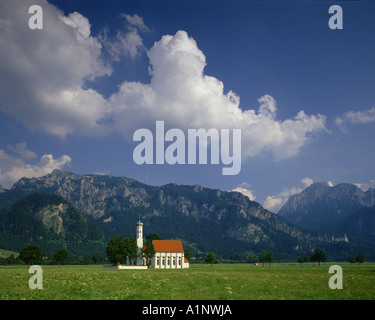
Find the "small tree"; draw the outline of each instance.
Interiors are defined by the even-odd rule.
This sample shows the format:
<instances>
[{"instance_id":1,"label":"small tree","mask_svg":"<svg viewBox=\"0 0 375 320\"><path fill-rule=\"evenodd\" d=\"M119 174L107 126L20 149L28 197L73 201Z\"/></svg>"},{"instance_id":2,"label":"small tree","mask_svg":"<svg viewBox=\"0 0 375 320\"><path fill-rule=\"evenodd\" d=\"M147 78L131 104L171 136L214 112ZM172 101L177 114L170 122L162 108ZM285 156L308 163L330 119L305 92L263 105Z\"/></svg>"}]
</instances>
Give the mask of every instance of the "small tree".
<instances>
[{"instance_id":1,"label":"small tree","mask_svg":"<svg viewBox=\"0 0 375 320\"><path fill-rule=\"evenodd\" d=\"M55 255L53 257L53 261L57 263L59 265L64 262L68 259L68 254L67 250L63 249L55 253Z\"/></svg>"},{"instance_id":2,"label":"small tree","mask_svg":"<svg viewBox=\"0 0 375 320\"><path fill-rule=\"evenodd\" d=\"M146 243L143 248L143 254L145 258L147 266L149 267L150 265L150 259L151 259L155 256L156 252L153 245L152 241L148 240L147 239Z\"/></svg>"},{"instance_id":3,"label":"small tree","mask_svg":"<svg viewBox=\"0 0 375 320\"><path fill-rule=\"evenodd\" d=\"M360 255L357 255L355 259L358 264L362 264L364 262L365 258L362 254L358 254Z\"/></svg>"},{"instance_id":4,"label":"small tree","mask_svg":"<svg viewBox=\"0 0 375 320\"><path fill-rule=\"evenodd\" d=\"M263 250L262 250L258 257L259 263L260 261L263 265L264 267L264 263L267 259L267 251Z\"/></svg>"},{"instance_id":5,"label":"small tree","mask_svg":"<svg viewBox=\"0 0 375 320\"><path fill-rule=\"evenodd\" d=\"M349 257L347 261L352 264L354 264L356 262L356 258L352 257Z\"/></svg>"},{"instance_id":6,"label":"small tree","mask_svg":"<svg viewBox=\"0 0 375 320\"><path fill-rule=\"evenodd\" d=\"M133 260L134 261L138 256L138 248L136 240L133 238L128 237L128 238L125 239L125 254L129 260L129 261Z\"/></svg>"},{"instance_id":7,"label":"small tree","mask_svg":"<svg viewBox=\"0 0 375 320\"><path fill-rule=\"evenodd\" d=\"M326 261L326 257L323 251L319 249L318 248L310 259L313 262L318 262L318 266L320 266L320 262L324 262Z\"/></svg>"},{"instance_id":8,"label":"small tree","mask_svg":"<svg viewBox=\"0 0 375 320\"><path fill-rule=\"evenodd\" d=\"M270 253L268 253L267 256L267 261L269 264L270 267L270 263L273 262L274 258L272 254Z\"/></svg>"},{"instance_id":9,"label":"small tree","mask_svg":"<svg viewBox=\"0 0 375 320\"><path fill-rule=\"evenodd\" d=\"M273 255L265 250L262 250L258 258L258 259L263 265L264 267L264 263L267 262L269 263L269 267L271 262L273 262Z\"/></svg>"},{"instance_id":10,"label":"small tree","mask_svg":"<svg viewBox=\"0 0 375 320\"><path fill-rule=\"evenodd\" d=\"M297 261L300 265L301 267L303 262L304 263L303 257L299 257L297 260Z\"/></svg>"},{"instance_id":11,"label":"small tree","mask_svg":"<svg viewBox=\"0 0 375 320\"><path fill-rule=\"evenodd\" d=\"M184 251L184 256L190 263L190 261L192 257L192 255L189 249L187 248L185 248Z\"/></svg>"},{"instance_id":12,"label":"small tree","mask_svg":"<svg viewBox=\"0 0 375 320\"><path fill-rule=\"evenodd\" d=\"M298 258L297 262L301 263L299 264L302 265L302 263L305 263L309 261L309 257L307 256L303 256L299 258Z\"/></svg>"},{"instance_id":13,"label":"small tree","mask_svg":"<svg viewBox=\"0 0 375 320\"><path fill-rule=\"evenodd\" d=\"M127 251L125 239L121 236L115 235L110 239L106 249L106 253L109 260L113 265L119 263L121 264L126 262L127 255Z\"/></svg>"},{"instance_id":14,"label":"small tree","mask_svg":"<svg viewBox=\"0 0 375 320\"><path fill-rule=\"evenodd\" d=\"M213 252L209 252L206 257L205 260L206 263L211 263L211 268L213 263L216 259L216 255Z\"/></svg>"},{"instance_id":15,"label":"small tree","mask_svg":"<svg viewBox=\"0 0 375 320\"><path fill-rule=\"evenodd\" d=\"M254 263L256 261L256 257L255 257L254 253L251 252L249 258L249 263Z\"/></svg>"},{"instance_id":16,"label":"small tree","mask_svg":"<svg viewBox=\"0 0 375 320\"><path fill-rule=\"evenodd\" d=\"M41 250L38 246L34 245L27 245L26 247L21 250L20 249L19 257L24 263L29 265L30 267L30 264L34 264L41 261L43 257L43 254Z\"/></svg>"},{"instance_id":17,"label":"small tree","mask_svg":"<svg viewBox=\"0 0 375 320\"><path fill-rule=\"evenodd\" d=\"M158 234L154 233L151 233L146 236L146 241L148 241L148 240L152 242L152 240L162 240L162 239Z\"/></svg>"}]
</instances>

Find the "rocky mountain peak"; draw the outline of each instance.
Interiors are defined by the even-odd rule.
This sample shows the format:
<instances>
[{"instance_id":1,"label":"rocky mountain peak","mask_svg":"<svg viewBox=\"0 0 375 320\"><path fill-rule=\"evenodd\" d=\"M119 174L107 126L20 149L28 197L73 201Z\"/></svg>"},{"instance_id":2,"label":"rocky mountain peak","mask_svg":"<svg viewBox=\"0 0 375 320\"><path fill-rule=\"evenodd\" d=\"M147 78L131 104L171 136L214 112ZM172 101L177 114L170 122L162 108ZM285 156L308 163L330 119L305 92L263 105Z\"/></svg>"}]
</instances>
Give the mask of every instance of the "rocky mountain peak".
<instances>
[{"instance_id":1,"label":"rocky mountain peak","mask_svg":"<svg viewBox=\"0 0 375 320\"><path fill-rule=\"evenodd\" d=\"M278 213L289 221L302 227L315 230L320 230L325 228L336 221L338 217L340 218L350 214L364 206L369 207L375 205L375 194L372 188L365 192L355 185L347 183L341 183L335 186L330 186L326 183L314 183L298 194L292 195Z\"/></svg>"}]
</instances>

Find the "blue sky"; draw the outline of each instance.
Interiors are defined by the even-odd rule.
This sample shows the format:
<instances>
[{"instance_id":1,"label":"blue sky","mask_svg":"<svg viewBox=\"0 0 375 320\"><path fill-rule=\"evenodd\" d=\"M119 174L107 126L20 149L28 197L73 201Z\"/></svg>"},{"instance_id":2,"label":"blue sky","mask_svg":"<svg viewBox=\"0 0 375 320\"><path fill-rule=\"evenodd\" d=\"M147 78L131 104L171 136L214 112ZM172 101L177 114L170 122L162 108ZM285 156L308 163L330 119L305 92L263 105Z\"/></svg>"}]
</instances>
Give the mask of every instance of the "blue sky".
<instances>
[{"instance_id":1,"label":"blue sky","mask_svg":"<svg viewBox=\"0 0 375 320\"><path fill-rule=\"evenodd\" d=\"M344 182L355 183L364 189L375 186L375 80L375 3L371 1L101 1L0 1L0 184L7 188L23 176L41 176L56 168L80 174L95 173L129 177L151 185L160 185L168 183L197 184L212 188L242 191L272 211L277 211L290 195L300 191L313 182L326 181L333 185ZM135 165L132 152L138 143L131 140L138 128L147 128L154 133L156 120L164 120L166 128L193 129L242 129L242 166L239 175L222 176L222 164L192 165ZM32 30L27 26L31 15L27 8L36 3L43 9L43 30ZM330 30L328 23L331 16L327 11L333 3L340 5L343 11L343 29Z\"/></svg>"}]
</instances>

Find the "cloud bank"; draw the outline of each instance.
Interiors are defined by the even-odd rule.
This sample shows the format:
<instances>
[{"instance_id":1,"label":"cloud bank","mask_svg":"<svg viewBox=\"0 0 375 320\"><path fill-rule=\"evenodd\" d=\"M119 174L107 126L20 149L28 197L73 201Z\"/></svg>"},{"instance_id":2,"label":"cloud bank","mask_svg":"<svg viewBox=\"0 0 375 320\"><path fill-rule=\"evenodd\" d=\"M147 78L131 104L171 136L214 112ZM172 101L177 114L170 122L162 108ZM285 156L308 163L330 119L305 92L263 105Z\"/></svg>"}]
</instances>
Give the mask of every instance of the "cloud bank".
<instances>
[{"instance_id":1,"label":"cloud bank","mask_svg":"<svg viewBox=\"0 0 375 320\"><path fill-rule=\"evenodd\" d=\"M66 16L62 11L42 0L33 1L43 7L44 29L36 31L27 28L28 12L21 4L0 3L0 70L0 110L31 129L62 137L70 135L83 135L94 137L117 133L123 135L126 140L131 141L134 131L140 128L155 128L155 120L163 120L167 126L183 129L191 128L242 129L242 154L244 158L253 157L262 154L271 154L277 161L296 155L312 135L325 129L325 115L308 115L302 110L292 118L283 120L277 118L277 103L273 97L266 94L259 98L258 105L245 111L240 106L240 97L230 90L225 93L223 81L205 74L206 58L194 39L182 30L173 35L165 35L148 50L150 83L123 82L115 93L106 98L92 88L87 88L88 81L110 76L112 72L111 62L121 57L135 58L145 49L138 30L149 31L142 18L136 15L121 15L129 25L127 31L119 31L114 39L110 39L103 33L97 36L91 35L91 26L89 20L77 11ZM109 52L112 58L105 58L104 51Z\"/></svg>"}]
</instances>

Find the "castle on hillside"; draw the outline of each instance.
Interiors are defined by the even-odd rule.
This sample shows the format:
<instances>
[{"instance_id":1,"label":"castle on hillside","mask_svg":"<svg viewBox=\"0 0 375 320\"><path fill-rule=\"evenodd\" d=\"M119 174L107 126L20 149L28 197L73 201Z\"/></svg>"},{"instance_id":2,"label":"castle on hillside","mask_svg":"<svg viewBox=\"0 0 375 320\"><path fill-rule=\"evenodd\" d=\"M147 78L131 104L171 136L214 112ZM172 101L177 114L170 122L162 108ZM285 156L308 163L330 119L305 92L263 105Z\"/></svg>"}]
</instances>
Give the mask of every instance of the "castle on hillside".
<instances>
[{"instance_id":1,"label":"castle on hillside","mask_svg":"<svg viewBox=\"0 0 375 320\"><path fill-rule=\"evenodd\" d=\"M189 262L184 256L184 251L181 240L153 240L154 250L155 248L155 254L151 261L150 268L170 269L176 269L189 268ZM143 224L139 218L139 220L136 225L136 239L138 250L138 256L136 262L136 266L144 266L147 264L145 259L143 256Z\"/></svg>"},{"instance_id":2,"label":"castle on hillside","mask_svg":"<svg viewBox=\"0 0 375 320\"><path fill-rule=\"evenodd\" d=\"M348 244L349 240L346 234L345 233L343 237L334 237L333 235L331 241L334 242L347 242Z\"/></svg>"}]
</instances>

